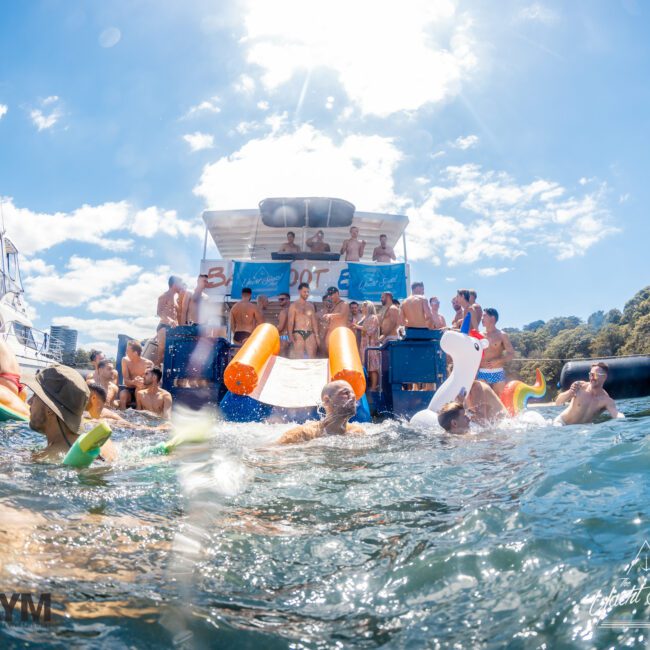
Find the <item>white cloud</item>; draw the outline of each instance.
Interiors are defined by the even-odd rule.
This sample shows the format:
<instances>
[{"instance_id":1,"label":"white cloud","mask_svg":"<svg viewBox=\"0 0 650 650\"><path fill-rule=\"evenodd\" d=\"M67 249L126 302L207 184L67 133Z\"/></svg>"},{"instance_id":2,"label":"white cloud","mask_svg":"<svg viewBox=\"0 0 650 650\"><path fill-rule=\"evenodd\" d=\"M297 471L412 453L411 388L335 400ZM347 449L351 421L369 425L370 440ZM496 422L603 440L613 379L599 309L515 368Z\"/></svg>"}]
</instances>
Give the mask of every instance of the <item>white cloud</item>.
<instances>
[{"instance_id":1,"label":"white cloud","mask_svg":"<svg viewBox=\"0 0 650 650\"><path fill-rule=\"evenodd\" d=\"M251 94L254 92L256 85L255 80L251 76L246 74L242 74L234 84L234 88L236 92L243 94Z\"/></svg>"},{"instance_id":2,"label":"white cloud","mask_svg":"<svg viewBox=\"0 0 650 650\"><path fill-rule=\"evenodd\" d=\"M41 275L55 271L54 266L48 264L43 260L39 258L21 258L20 263L20 271L24 276L35 275Z\"/></svg>"},{"instance_id":3,"label":"white cloud","mask_svg":"<svg viewBox=\"0 0 650 650\"><path fill-rule=\"evenodd\" d=\"M98 38L98 41L101 47L106 48L111 48L117 44L121 39L121 32L118 28L114 27L109 27L102 31Z\"/></svg>"},{"instance_id":4,"label":"white cloud","mask_svg":"<svg viewBox=\"0 0 650 650\"><path fill-rule=\"evenodd\" d=\"M214 96L209 99L201 102L197 105L191 107L184 117L189 118L202 113L212 113L217 114L221 112L219 105L220 98L218 96Z\"/></svg>"},{"instance_id":5,"label":"white cloud","mask_svg":"<svg viewBox=\"0 0 650 650\"><path fill-rule=\"evenodd\" d=\"M194 191L205 199L208 206L221 209L238 208L254 205L264 196L341 196L351 201L361 210L375 210L394 209L399 201L393 190L393 174L402 155L389 137L352 135L337 143L308 124L295 130L284 133L280 128L267 137L249 140L241 149L205 167L200 180Z\"/></svg>"},{"instance_id":6,"label":"white cloud","mask_svg":"<svg viewBox=\"0 0 650 650\"><path fill-rule=\"evenodd\" d=\"M473 147L477 145L479 140L478 136L471 134L472 135L458 137L453 144L454 147L462 150L466 150Z\"/></svg>"},{"instance_id":7,"label":"white cloud","mask_svg":"<svg viewBox=\"0 0 650 650\"><path fill-rule=\"evenodd\" d=\"M46 98L40 102L42 107L31 109L29 114L33 122L39 131L48 129L55 125L63 115L63 111L60 102L60 97L53 95Z\"/></svg>"},{"instance_id":8,"label":"white cloud","mask_svg":"<svg viewBox=\"0 0 650 650\"><path fill-rule=\"evenodd\" d=\"M66 273L59 275L49 267L42 267L46 271L40 275L31 274L25 281L27 293L32 301L39 302L51 302L66 307L76 307L105 295L131 278L136 277L141 270L138 266L127 264L124 260L117 258L98 260L73 256L66 265Z\"/></svg>"},{"instance_id":9,"label":"white cloud","mask_svg":"<svg viewBox=\"0 0 650 650\"><path fill-rule=\"evenodd\" d=\"M178 217L175 210L171 210L163 211L155 206L151 206L143 210L137 211L130 225L131 231L141 237L147 238L151 238L160 233L175 237L180 235L186 237L195 236L202 237L204 233L204 228L200 223L183 220Z\"/></svg>"},{"instance_id":10,"label":"white cloud","mask_svg":"<svg viewBox=\"0 0 650 650\"><path fill-rule=\"evenodd\" d=\"M125 334L139 340L154 336L159 319L154 316L143 318L126 318L106 319L102 318L88 319L72 316L62 316L53 318L53 325L65 325L79 331L81 337L91 340L113 341L114 350L117 346L117 334ZM112 347L105 347L104 351L110 355Z\"/></svg>"},{"instance_id":11,"label":"white cloud","mask_svg":"<svg viewBox=\"0 0 650 650\"><path fill-rule=\"evenodd\" d=\"M500 268L492 267L484 267L476 270L476 272L479 276L486 277L492 277L512 271L514 269L511 267L498 267Z\"/></svg>"},{"instance_id":12,"label":"white cloud","mask_svg":"<svg viewBox=\"0 0 650 650\"><path fill-rule=\"evenodd\" d=\"M8 111L8 106L4 104L0 104L0 120Z\"/></svg>"},{"instance_id":13,"label":"white cloud","mask_svg":"<svg viewBox=\"0 0 650 650\"><path fill-rule=\"evenodd\" d=\"M213 148L214 144L214 138L211 134L202 133L197 131L191 134L186 134L182 137L190 146L192 152Z\"/></svg>"},{"instance_id":14,"label":"white cloud","mask_svg":"<svg viewBox=\"0 0 650 650\"><path fill-rule=\"evenodd\" d=\"M521 8L517 15L517 18L522 21L526 21L537 22L549 25L558 21L558 15L553 10L539 2L535 2L527 6Z\"/></svg>"},{"instance_id":15,"label":"white cloud","mask_svg":"<svg viewBox=\"0 0 650 650\"><path fill-rule=\"evenodd\" d=\"M335 99L333 96L328 96L326 99L325 108L329 110L330 110L334 107Z\"/></svg>"},{"instance_id":16,"label":"white cloud","mask_svg":"<svg viewBox=\"0 0 650 650\"><path fill-rule=\"evenodd\" d=\"M402 110L416 110L427 103L440 102L459 93L462 81L477 67L478 61L470 33L471 21L465 14L458 14L453 0L412 0L397 7L394 3L378 2L371 0L334 0L319 4L297 0L278 0L272 3L249 0L244 13L248 62L263 68L262 82L267 89L274 90L291 79L294 74L326 68L335 72L349 97L364 113L385 116ZM249 89L240 82L239 89Z\"/></svg>"},{"instance_id":17,"label":"white cloud","mask_svg":"<svg viewBox=\"0 0 650 650\"><path fill-rule=\"evenodd\" d=\"M270 106L268 101L266 101L262 100L257 103L257 108L263 111L264 111L268 110Z\"/></svg>"},{"instance_id":18,"label":"white cloud","mask_svg":"<svg viewBox=\"0 0 650 650\"><path fill-rule=\"evenodd\" d=\"M580 196L565 197L566 189L555 182L540 179L520 186L510 175L503 172L483 171L478 165L448 166L445 171L448 184L431 187L423 204L410 208L407 213L411 221L408 233L410 259L430 259L437 264L444 258L449 265L474 263L488 258L515 259L536 247L548 250L558 259L566 259L584 254L591 246L619 230L610 224L610 215L605 205L605 187Z\"/></svg>"}]
</instances>

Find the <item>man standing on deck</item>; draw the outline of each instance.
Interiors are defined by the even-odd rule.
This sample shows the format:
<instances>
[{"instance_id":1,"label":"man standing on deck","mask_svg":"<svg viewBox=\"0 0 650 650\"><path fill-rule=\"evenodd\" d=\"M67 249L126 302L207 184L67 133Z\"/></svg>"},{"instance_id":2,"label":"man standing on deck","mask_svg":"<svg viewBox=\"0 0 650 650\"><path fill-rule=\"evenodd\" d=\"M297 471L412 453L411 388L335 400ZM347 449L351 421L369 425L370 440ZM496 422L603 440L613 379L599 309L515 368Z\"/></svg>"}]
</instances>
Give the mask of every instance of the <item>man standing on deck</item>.
<instances>
[{"instance_id":1,"label":"man standing on deck","mask_svg":"<svg viewBox=\"0 0 650 650\"><path fill-rule=\"evenodd\" d=\"M478 329L480 321L478 318L478 312L473 310L470 304L470 292L466 289L458 289L457 294L457 300L461 310L460 325L463 321L468 312L471 316L471 320L470 329Z\"/></svg>"},{"instance_id":2,"label":"man standing on deck","mask_svg":"<svg viewBox=\"0 0 650 650\"><path fill-rule=\"evenodd\" d=\"M281 293L278 298L278 302L280 306L280 310L278 316L278 329L280 336L280 340L281 350L280 354L284 357L288 356L290 343L291 341L288 331L288 313L290 306L290 294L286 293Z\"/></svg>"},{"instance_id":3,"label":"man standing on deck","mask_svg":"<svg viewBox=\"0 0 650 650\"><path fill-rule=\"evenodd\" d=\"M563 405L570 401L569 406L554 420L554 424L561 425L579 424L592 422L595 416L605 410L614 418L624 418L623 414L618 411L615 401L610 397L603 387L606 380L609 368L605 362L598 362L591 367L588 382L580 381L573 382L569 389L558 394L555 405Z\"/></svg>"},{"instance_id":4,"label":"man standing on deck","mask_svg":"<svg viewBox=\"0 0 650 650\"><path fill-rule=\"evenodd\" d=\"M157 361L160 366L163 363L166 343L166 332L167 330L178 326L180 314L179 294L185 290L185 286L181 278L172 275L168 280L168 290L158 298L157 311L157 315L160 319L156 332L156 337L158 346L157 357Z\"/></svg>"},{"instance_id":5,"label":"man standing on deck","mask_svg":"<svg viewBox=\"0 0 650 650\"><path fill-rule=\"evenodd\" d=\"M180 325L194 325L206 321L202 314L202 304L207 298L205 291L208 281L208 274L200 274L197 278L197 283L193 292L187 292L186 298L183 302L180 320Z\"/></svg>"},{"instance_id":6,"label":"man standing on deck","mask_svg":"<svg viewBox=\"0 0 650 650\"><path fill-rule=\"evenodd\" d=\"M261 293L256 300L256 304L262 318L262 322L268 322L268 314L269 300L267 296Z\"/></svg>"},{"instance_id":7,"label":"man standing on deck","mask_svg":"<svg viewBox=\"0 0 650 650\"><path fill-rule=\"evenodd\" d=\"M326 350L329 351L329 338L333 330L337 327L341 326L348 327L349 319L349 305L344 301L340 297L339 291L337 287L332 286L327 289L326 296L330 298L332 302L332 311L322 316L327 323L327 329L325 343Z\"/></svg>"},{"instance_id":8,"label":"man standing on deck","mask_svg":"<svg viewBox=\"0 0 650 650\"><path fill-rule=\"evenodd\" d=\"M298 286L299 298L291 304L288 310L287 328L290 333L292 344L291 357L297 359L307 358L311 359L316 358L319 343L318 326L314 305L308 301L310 293L309 283L303 282Z\"/></svg>"},{"instance_id":9,"label":"man standing on deck","mask_svg":"<svg viewBox=\"0 0 650 650\"><path fill-rule=\"evenodd\" d=\"M387 236L384 234L380 234L380 245L374 248L372 257L373 261L381 263L389 263L395 260L396 256L392 247L387 245Z\"/></svg>"},{"instance_id":10,"label":"man standing on deck","mask_svg":"<svg viewBox=\"0 0 650 650\"><path fill-rule=\"evenodd\" d=\"M485 335L489 343L488 348L484 351L478 374L477 379L486 383L500 396L505 384L506 377L503 365L513 359L516 354L507 334L495 327L499 317L498 311L493 308L486 308L483 313L482 323L486 330Z\"/></svg>"},{"instance_id":11,"label":"man standing on deck","mask_svg":"<svg viewBox=\"0 0 650 650\"><path fill-rule=\"evenodd\" d=\"M400 323L400 310L394 303L392 292L384 292L381 296L381 302L383 309L380 319L380 344L386 341L395 340L399 339L397 331Z\"/></svg>"},{"instance_id":12,"label":"man standing on deck","mask_svg":"<svg viewBox=\"0 0 650 650\"><path fill-rule=\"evenodd\" d=\"M323 389L321 395L322 406L325 412L323 419L317 422L307 422L284 433L278 441L278 444L291 444L309 441L321 437L335 435L364 435L365 431L360 425L348 422L356 413L356 399L354 391L348 382L341 380L329 382Z\"/></svg>"},{"instance_id":13,"label":"man standing on deck","mask_svg":"<svg viewBox=\"0 0 650 650\"><path fill-rule=\"evenodd\" d=\"M320 229L315 235L311 237L306 240L306 246L314 253L323 253L331 251L330 245L324 241L324 232Z\"/></svg>"},{"instance_id":14,"label":"man standing on deck","mask_svg":"<svg viewBox=\"0 0 650 650\"><path fill-rule=\"evenodd\" d=\"M430 308L432 315L432 329L438 330L439 329L443 329L447 327L445 317L439 313L440 300L435 296L430 298L429 303Z\"/></svg>"},{"instance_id":15,"label":"man standing on deck","mask_svg":"<svg viewBox=\"0 0 650 650\"><path fill-rule=\"evenodd\" d=\"M135 402L135 396L136 390L143 388L143 379L145 371L154 366L150 360L141 358L142 351L142 347L139 342L132 340L127 343L125 356L121 359L122 369L122 379L126 388L121 391L119 396L120 410L124 410L130 405Z\"/></svg>"},{"instance_id":16,"label":"man standing on deck","mask_svg":"<svg viewBox=\"0 0 650 650\"><path fill-rule=\"evenodd\" d=\"M424 284L421 282L415 282L411 285L412 295L405 299L400 308L400 314L402 323L408 328L429 329L433 329L433 320L429 304L424 294Z\"/></svg>"},{"instance_id":17,"label":"man standing on deck","mask_svg":"<svg viewBox=\"0 0 650 650\"><path fill-rule=\"evenodd\" d=\"M136 396L136 406L137 410L149 412L157 416L168 420L171 418L172 398L171 394L167 391L162 389L159 384L162 379L162 373L160 368L154 367L146 370L143 380L143 389L137 391Z\"/></svg>"},{"instance_id":18,"label":"man standing on deck","mask_svg":"<svg viewBox=\"0 0 650 650\"><path fill-rule=\"evenodd\" d=\"M340 252L341 254L345 254L345 261L353 261L358 262L363 256L366 244L365 240L361 240L358 238L359 230L355 225L350 228L350 238L345 240L342 245Z\"/></svg>"},{"instance_id":19,"label":"man standing on deck","mask_svg":"<svg viewBox=\"0 0 650 650\"><path fill-rule=\"evenodd\" d=\"M283 243L280 247L279 252L288 253L298 253L302 251L299 246L295 244L295 234L292 230L287 233L287 242Z\"/></svg>"},{"instance_id":20,"label":"man standing on deck","mask_svg":"<svg viewBox=\"0 0 650 650\"><path fill-rule=\"evenodd\" d=\"M241 299L238 303L234 305L230 312L230 329L233 341L238 344L243 344L250 336L257 326L264 321L259 310L251 301L252 295L252 290L246 287L241 290Z\"/></svg>"},{"instance_id":21,"label":"man standing on deck","mask_svg":"<svg viewBox=\"0 0 650 650\"><path fill-rule=\"evenodd\" d=\"M483 310L480 304L476 303L477 297L477 293L475 289L469 289L469 303L470 307L475 314L477 323L481 323L482 321Z\"/></svg>"}]
</instances>

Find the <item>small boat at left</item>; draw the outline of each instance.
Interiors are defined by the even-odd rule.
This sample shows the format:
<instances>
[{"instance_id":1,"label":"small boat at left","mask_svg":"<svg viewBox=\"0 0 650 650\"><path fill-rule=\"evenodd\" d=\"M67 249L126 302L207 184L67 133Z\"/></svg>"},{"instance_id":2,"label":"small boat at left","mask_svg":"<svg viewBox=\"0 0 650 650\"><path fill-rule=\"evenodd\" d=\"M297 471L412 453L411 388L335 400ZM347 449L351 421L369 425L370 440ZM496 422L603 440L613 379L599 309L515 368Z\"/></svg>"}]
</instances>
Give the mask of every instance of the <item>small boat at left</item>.
<instances>
[{"instance_id":1,"label":"small boat at left","mask_svg":"<svg viewBox=\"0 0 650 650\"><path fill-rule=\"evenodd\" d=\"M20 365L23 380L32 378L40 370L61 360L61 351L50 344L48 334L35 328L27 313L24 297L24 290L20 274L19 253L12 241L7 237L4 230L0 234L0 253L2 257L0 268L0 340L5 341L15 355Z\"/></svg>"}]
</instances>

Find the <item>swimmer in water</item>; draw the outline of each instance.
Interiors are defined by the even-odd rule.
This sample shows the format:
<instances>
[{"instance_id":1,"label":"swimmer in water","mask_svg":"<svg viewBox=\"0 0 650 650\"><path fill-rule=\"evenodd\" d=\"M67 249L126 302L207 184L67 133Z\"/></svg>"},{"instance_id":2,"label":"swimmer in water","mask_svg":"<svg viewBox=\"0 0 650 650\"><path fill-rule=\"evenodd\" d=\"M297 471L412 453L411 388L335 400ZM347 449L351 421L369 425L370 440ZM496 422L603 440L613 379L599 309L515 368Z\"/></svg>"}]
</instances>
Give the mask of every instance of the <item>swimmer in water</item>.
<instances>
[{"instance_id":1,"label":"swimmer in water","mask_svg":"<svg viewBox=\"0 0 650 650\"><path fill-rule=\"evenodd\" d=\"M459 395L459 399L443 406L438 413L438 422L445 431L454 434L463 434L468 432L470 423L474 423L484 426L509 415L497 395L491 388L482 382L474 381L470 391L463 402L463 394Z\"/></svg>"},{"instance_id":2,"label":"swimmer in water","mask_svg":"<svg viewBox=\"0 0 650 650\"><path fill-rule=\"evenodd\" d=\"M70 367L57 364L42 370L36 375L34 380L28 383L34 394L29 400L30 410L29 428L45 435L47 440L47 447L34 455L34 459L41 461L60 461L83 432L83 415L89 399L89 388L81 375ZM114 444L109 440L102 445L100 458L109 462L116 459L117 453Z\"/></svg>"},{"instance_id":3,"label":"swimmer in water","mask_svg":"<svg viewBox=\"0 0 650 650\"><path fill-rule=\"evenodd\" d=\"M609 368L606 363L600 362L593 365L590 370L588 382L582 381L573 382L568 390L559 393L555 401L555 405L563 405L570 401L569 406L554 420L554 424L561 425L583 424L592 422L595 416L606 410L614 418L625 418L618 410L615 402L602 387L606 381Z\"/></svg>"},{"instance_id":4,"label":"swimmer in water","mask_svg":"<svg viewBox=\"0 0 650 650\"><path fill-rule=\"evenodd\" d=\"M350 384L342 379L326 384L321 393L322 404L326 414L319 422L309 422L295 427L284 433L278 441L279 444L290 444L304 442L317 438L332 435L364 435L365 431L360 425L348 423L350 419L356 414L356 397Z\"/></svg>"}]
</instances>

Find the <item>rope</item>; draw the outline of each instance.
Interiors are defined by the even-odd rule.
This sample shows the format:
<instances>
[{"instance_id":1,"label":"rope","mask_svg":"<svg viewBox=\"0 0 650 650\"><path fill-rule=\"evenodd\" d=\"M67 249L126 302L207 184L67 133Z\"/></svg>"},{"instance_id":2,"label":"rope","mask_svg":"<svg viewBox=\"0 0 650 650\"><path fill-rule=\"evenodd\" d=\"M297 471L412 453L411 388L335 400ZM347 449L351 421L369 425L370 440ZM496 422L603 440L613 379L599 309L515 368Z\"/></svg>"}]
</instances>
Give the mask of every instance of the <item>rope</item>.
<instances>
[{"instance_id":1,"label":"rope","mask_svg":"<svg viewBox=\"0 0 650 650\"><path fill-rule=\"evenodd\" d=\"M562 362L582 360L581 361L593 360L595 361L605 359L633 358L640 357L645 357L650 356L643 354L632 354L628 355L608 356L588 357L566 358L514 358L509 362L523 362L532 361L536 362L545 361L560 361Z\"/></svg>"}]
</instances>

